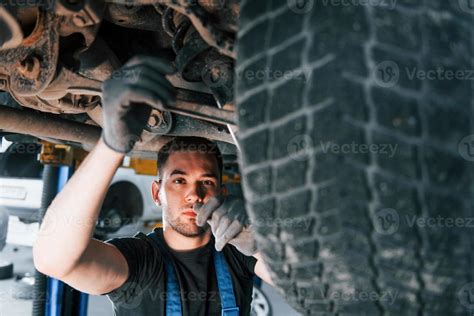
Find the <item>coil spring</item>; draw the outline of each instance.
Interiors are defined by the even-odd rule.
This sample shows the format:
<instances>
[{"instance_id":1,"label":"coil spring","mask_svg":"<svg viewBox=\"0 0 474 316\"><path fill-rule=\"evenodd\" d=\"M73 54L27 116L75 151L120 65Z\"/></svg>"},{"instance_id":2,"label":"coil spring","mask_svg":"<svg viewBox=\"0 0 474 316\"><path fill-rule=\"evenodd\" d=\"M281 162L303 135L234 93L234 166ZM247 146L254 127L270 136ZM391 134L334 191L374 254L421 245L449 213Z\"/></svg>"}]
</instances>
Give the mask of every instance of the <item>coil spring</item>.
<instances>
[{"instance_id":1,"label":"coil spring","mask_svg":"<svg viewBox=\"0 0 474 316\"><path fill-rule=\"evenodd\" d=\"M164 30L172 39L172 48L177 55L183 46L184 37L190 28L192 24L188 18L184 20L177 26L175 25L174 20L174 15L175 11L171 8L167 7L163 12L162 26Z\"/></svg>"}]
</instances>

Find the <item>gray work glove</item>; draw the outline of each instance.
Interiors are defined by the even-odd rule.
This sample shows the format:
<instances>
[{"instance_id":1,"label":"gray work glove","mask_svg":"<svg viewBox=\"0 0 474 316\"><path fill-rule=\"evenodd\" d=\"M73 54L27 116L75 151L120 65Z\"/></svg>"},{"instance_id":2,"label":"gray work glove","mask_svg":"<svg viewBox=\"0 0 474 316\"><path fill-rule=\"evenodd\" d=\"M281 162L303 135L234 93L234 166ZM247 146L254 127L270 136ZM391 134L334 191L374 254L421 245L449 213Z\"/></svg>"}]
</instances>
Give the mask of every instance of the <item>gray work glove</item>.
<instances>
[{"instance_id":1,"label":"gray work glove","mask_svg":"<svg viewBox=\"0 0 474 316\"><path fill-rule=\"evenodd\" d=\"M154 57L137 56L133 58L118 70L114 72L112 76L104 82L102 87L103 127L103 138L106 145L115 151L128 154L139 139L151 113L151 107L163 110L166 106L175 103L176 93L174 88L164 75L175 73L173 66L166 60Z\"/></svg>"},{"instance_id":2,"label":"gray work glove","mask_svg":"<svg viewBox=\"0 0 474 316\"><path fill-rule=\"evenodd\" d=\"M230 244L236 247L238 251L247 256L253 256L258 251L255 240L253 237L252 232L251 225L247 226L245 226L241 232L235 237L229 241L229 245Z\"/></svg>"},{"instance_id":3,"label":"gray work glove","mask_svg":"<svg viewBox=\"0 0 474 316\"><path fill-rule=\"evenodd\" d=\"M217 251L221 251L227 243L234 245L240 252L248 256L253 255L256 251L255 243L248 225L248 218L245 207L244 201L240 198L233 196L221 197L223 196L211 197L204 205L197 202L194 208L198 214L196 220L196 225L203 227L206 223L210 225L213 234L215 238L215 247Z\"/></svg>"}]
</instances>

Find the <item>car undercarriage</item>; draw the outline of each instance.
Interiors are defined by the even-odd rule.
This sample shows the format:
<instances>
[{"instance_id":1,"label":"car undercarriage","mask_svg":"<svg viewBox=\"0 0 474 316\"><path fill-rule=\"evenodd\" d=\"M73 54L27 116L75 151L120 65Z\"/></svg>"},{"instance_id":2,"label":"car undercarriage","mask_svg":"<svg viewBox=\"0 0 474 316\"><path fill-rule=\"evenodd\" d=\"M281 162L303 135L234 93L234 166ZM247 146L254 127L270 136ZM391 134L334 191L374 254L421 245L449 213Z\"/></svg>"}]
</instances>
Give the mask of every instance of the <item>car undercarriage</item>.
<instances>
[{"instance_id":1,"label":"car undercarriage","mask_svg":"<svg viewBox=\"0 0 474 316\"><path fill-rule=\"evenodd\" d=\"M0 50L0 89L9 93L2 95L4 106L0 107L0 122L6 136L10 133L29 134L46 141L72 144L91 148L100 136L102 120L101 101L101 86L103 81L117 74L117 69L133 56L140 55L160 56L174 63L177 73L168 78L178 90L177 103L163 111L154 109L140 141L135 149L135 153L155 151L172 136L184 135L193 136L203 136L224 143L235 143L236 126L233 87L235 50L234 45L238 22L239 4L236 0L172 1L70 1L40 1L0 7L0 18L2 22ZM32 111L18 109L19 105ZM232 146L223 146L232 152Z\"/></svg>"}]
</instances>

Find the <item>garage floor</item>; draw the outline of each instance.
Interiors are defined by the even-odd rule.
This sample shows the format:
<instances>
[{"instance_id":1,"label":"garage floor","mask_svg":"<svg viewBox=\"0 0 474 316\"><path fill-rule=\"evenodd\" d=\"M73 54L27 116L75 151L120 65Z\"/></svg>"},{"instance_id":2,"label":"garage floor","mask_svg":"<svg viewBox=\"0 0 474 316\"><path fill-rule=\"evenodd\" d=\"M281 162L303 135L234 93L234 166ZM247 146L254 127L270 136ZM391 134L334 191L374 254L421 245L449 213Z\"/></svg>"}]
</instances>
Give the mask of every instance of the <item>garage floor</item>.
<instances>
[{"instance_id":1,"label":"garage floor","mask_svg":"<svg viewBox=\"0 0 474 316\"><path fill-rule=\"evenodd\" d=\"M37 224L26 225L11 217L8 237L6 246L0 253L0 260L7 260L14 263L14 277L6 280L0 280L0 316L22 316L31 315L32 311L32 305L31 292L31 287L23 282L16 281L16 276L22 276L26 274L33 276L35 271L32 258L32 245L34 238L34 233L37 228ZM289 306L274 289L264 284L263 291L267 296L270 301L274 316L287 316L300 315ZM104 296L89 296L88 315L113 316L112 306L109 300ZM116 234L124 236L132 235L136 232L129 232L126 227Z\"/></svg>"}]
</instances>

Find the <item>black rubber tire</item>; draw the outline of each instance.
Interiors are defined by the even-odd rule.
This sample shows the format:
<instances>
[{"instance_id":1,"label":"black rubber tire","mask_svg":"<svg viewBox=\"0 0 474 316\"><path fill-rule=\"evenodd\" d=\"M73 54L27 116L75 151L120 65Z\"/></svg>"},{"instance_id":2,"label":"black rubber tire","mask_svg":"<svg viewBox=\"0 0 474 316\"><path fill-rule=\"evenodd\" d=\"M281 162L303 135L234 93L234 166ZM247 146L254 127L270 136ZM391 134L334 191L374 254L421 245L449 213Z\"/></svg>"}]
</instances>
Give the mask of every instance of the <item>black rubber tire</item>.
<instances>
[{"instance_id":1,"label":"black rubber tire","mask_svg":"<svg viewBox=\"0 0 474 316\"><path fill-rule=\"evenodd\" d=\"M111 207L113 208L106 209L101 211L101 215L99 217L98 223L96 227L96 232L105 234L114 233L118 231L122 227L125 222L126 217L125 212L118 207Z\"/></svg>"},{"instance_id":2,"label":"black rubber tire","mask_svg":"<svg viewBox=\"0 0 474 316\"><path fill-rule=\"evenodd\" d=\"M2 260L0 260L0 280L9 279L13 277L13 263L8 261Z\"/></svg>"},{"instance_id":3,"label":"black rubber tire","mask_svg":"<svg viewBox=\"0 0 474 316\"><path fill-rule=\"evenodd\" d=\"M252 297L251 309L250 316L272 316L272 307L270 301L261 288L254 285L254 287Z\"/></svg>"},{"instance_id":4,"label":"black rubber tire","mask_svg":"<svg viewBox=\"0 0 474 316\"><path fill-rule=\"evenodd\" d=\"M244 192L250 217L256 228L256 239L277 288L297 310L306 315L335 315L356 314L379 315L467 315L474 310L473 255L473 162L474 158L473 67L473 9L467 1L426 0L374 1L288 1L282 0L258 1L242 0L237 53L237 94L240 158ZM442 68L443 77L431 71L429 79L420 72Z\"/></svg>"}]
</instances>

